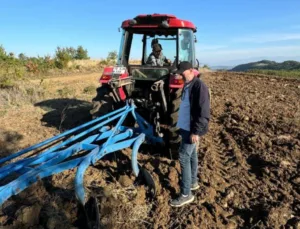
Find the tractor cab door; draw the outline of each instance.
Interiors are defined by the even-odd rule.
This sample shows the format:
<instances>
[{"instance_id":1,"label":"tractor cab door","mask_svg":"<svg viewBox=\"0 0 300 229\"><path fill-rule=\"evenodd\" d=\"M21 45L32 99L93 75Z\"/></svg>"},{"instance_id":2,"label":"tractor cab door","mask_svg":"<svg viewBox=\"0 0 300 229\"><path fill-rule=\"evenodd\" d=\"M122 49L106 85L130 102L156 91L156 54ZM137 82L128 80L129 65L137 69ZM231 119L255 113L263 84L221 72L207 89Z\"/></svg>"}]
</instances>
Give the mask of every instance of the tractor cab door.
<instances>
[{"instance_id":1,"label":"tractor cab door","mask_svg":"<svg viewBox=\"0 0 300 229\"><path fill-rule=\"evenodd\" d=\"M195 56L195 39L193 31L190 29L179 29L178 32L178 64L183 61L186 61L191 62L195 69L196 68L198 67Z\"/></svg>"}]
</instances>

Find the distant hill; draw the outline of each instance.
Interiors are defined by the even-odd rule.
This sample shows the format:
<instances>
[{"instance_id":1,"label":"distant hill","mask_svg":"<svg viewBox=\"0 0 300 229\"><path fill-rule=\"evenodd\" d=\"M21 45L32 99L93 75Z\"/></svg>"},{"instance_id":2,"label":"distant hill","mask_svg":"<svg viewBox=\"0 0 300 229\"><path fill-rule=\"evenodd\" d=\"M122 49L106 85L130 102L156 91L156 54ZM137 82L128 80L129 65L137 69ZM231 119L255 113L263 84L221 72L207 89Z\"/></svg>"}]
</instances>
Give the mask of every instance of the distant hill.
<instances>
[{"instance_id":1,"label":"distant hill","mask_svg":"<svg viewBox=\"0 0 300 229\"><path fill-rule=\"evenodd\" d=\"M231 71L246 71L255 69L272 70L300 70L300 62L294 61L285 61L281 63L278 63L274 61L264 60L261 61L244 64L239 65L231 69Z\"/></svg>"}]
</instances>

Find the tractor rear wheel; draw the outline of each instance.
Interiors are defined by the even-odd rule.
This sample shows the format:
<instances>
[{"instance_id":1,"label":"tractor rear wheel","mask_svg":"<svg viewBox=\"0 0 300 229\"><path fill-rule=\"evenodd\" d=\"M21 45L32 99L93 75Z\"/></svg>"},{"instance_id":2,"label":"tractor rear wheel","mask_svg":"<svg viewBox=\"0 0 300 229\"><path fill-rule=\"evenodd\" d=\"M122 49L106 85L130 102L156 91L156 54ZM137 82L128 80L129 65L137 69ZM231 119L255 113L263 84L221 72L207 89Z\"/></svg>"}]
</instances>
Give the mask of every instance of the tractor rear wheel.
<instances>
[{"instance_id":1,"label":"tractor rear wheel","mask_svg":"<svg viewBox=\"0 0 300 229\"><path fill-rule=\"evenodd\" d=\"M97 118L110 112L113 110L113 104L114 102L113 95L108 86L105 85L98 88L97 89L97 93L96 97L92 100L93 107L90 111L90 115L91 114L93 119Z\"/></svg>"},{"instance_id":2,"label":"tractor rear wheel","mask_svg":"<svg viewBox=\"0 0 300 229\"><path fill-rule=\"evenodd\" d=\"M169 141L170 145L177 145L181 140L181 138L179 134L179 130L178 127L176 127L178 120L178 114L181 101L181 95L182 89L175 89L170 95L170 118L169 127L170 125L169 134Z\"/></svg>"}]
</instances>

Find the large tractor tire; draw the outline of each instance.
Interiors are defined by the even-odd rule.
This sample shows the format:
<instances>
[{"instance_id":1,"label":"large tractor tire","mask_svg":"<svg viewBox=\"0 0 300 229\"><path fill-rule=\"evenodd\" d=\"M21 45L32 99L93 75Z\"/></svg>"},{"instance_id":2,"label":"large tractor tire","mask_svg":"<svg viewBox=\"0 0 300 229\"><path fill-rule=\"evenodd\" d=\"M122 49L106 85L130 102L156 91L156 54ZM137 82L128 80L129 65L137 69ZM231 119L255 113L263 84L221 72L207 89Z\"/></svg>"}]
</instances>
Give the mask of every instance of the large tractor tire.
<instances>
[{"instance_id":1,"label":"large tractor tire","mask_svg":"<svg viewBox=\"0 0 300 229\"><path fill-rule=\"evenodd\" d=\"M178 114L181 101L181 95L182 89L176 89L175 91L171 93L170 98L170 118L169 127L170 125L169 134L169 141L170 145L177 145L181 140L179 133L178 129L179 130L176 126L178 121Z\"/></svg>"},{"instance_id":2,"label":"large tractor tire","mask_svg":"<svg viewBox=\"0 0 300 229\"><path fill-rule=\"evenodd\" d=\"M90 115L91 114L93 119L104 115L112 111L114 106L113 107L114 102L113 95L108 86L102 86L98 88L97 89L97 93L96 97L92 100L93 107L90 111Z\"/></svg>"}]
</instances>

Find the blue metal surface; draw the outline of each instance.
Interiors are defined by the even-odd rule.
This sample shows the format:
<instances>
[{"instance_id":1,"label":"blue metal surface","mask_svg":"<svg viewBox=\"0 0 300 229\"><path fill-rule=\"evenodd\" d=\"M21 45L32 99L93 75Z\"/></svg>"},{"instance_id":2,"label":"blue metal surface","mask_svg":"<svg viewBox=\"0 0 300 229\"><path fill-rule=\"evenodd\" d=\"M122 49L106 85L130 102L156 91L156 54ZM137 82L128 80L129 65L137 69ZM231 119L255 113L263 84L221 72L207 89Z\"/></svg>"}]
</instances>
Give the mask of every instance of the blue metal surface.
<instances>
[{"instance_id":1,"label":"blue metal surface","mask_svg":"<svg viewBox=\"0 0 300 229\"><path fill-rule=\"evenodd\" d=\"M63 133L48 139L42 142L27 148L20 151L14 154L8 156L4 158L0 159L0 165L10 160L22 155L31 151L42 147L50 143L60 139L77 131L95 123L108 117L109 116L119 113L126 109L126 105L125 107L121 108L106 115L93 120L77 127L67 131Z\"/></svg>"},{"instance_id":2,"label":"blue metal surface","mask_svg":"<svg viewBox=\"0 0 300 229\"><path fill-rule=\"evenodd\" d=\"M103 157L108 154L125 148L132 147L132 169L135 176L139 176L139 169L137 160L137 156L140 145L146 140L150 143L162 143L162 138L153 136L153 127L135 112L135 105L131 103L122 108L107 114L75 128L11 155L4 158L0 159L0 164L2 164L23 155L22 158L10 164L3 165L0 169L0 182L5 184L0 187L0 206L10 197L19 193L42 178L53 175L78 166L75 178L75 190L76 196L83 206L86 200L83 183L84 173L89 166L94 164ZM36 155L28 157L24 156L28 152L39 149L44 146L72 134L74 136ZM124 121L129 113L132 114L139 126L131 129L122 125ZM4 178L9 178L10 175L16 172L20 175L17 178L9 182L5 183ZM117 124L111 129L106 125L119 118ZM76 158L71 158L76 154ZM81 129L89 127L83 130Z\"/></svg>"}]
</instances>

